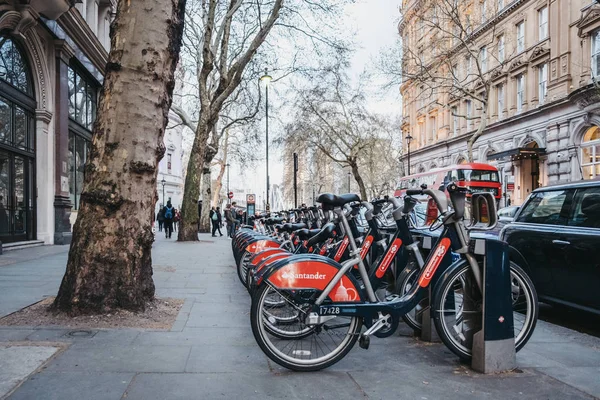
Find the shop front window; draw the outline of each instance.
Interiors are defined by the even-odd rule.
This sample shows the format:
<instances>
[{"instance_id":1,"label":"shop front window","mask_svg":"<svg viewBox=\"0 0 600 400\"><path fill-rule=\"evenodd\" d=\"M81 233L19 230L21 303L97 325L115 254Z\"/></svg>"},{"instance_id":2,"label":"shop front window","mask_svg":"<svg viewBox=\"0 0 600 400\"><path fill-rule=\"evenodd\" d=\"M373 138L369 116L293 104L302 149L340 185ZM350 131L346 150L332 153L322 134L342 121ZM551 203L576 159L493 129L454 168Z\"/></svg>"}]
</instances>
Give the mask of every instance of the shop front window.
<instances>
[{"instance_id":1,"label":"shop front window","mask_svg":"<svg viewBox=\"0 0 600 400\"><path fill-rule=\"evenodd\" d=\"M581 147L581 164L583 176L583 179L593 179L600 176L600 127L595 126L588 129L584 135Z\"/></svg>"},{"instance_id":2,"label":"shop front window","mask_svg":"<svg viewBox=\"0 0 600 400\"><path fill-rule=\"evenodd\" d=\"M77 67L71 66L68 71L69 91L69 115L70 121L69 128L69 162L70 166L69 185L70 198L74 210L78 210L80 206L80 200L84 179L85 165L88 160L90 150L93 124L96 118L97 98L97 92L98 84L85 74L78 71Z\"/></svg>"}]
</instances>

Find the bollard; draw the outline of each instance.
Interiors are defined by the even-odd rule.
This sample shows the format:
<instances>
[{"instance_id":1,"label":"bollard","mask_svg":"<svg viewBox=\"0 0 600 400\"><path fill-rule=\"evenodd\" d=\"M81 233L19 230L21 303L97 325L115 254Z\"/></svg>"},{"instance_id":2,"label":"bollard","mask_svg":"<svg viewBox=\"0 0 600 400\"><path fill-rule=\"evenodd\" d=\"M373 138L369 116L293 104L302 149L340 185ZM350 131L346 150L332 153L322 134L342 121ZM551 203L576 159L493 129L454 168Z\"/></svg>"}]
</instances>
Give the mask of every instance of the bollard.
<instances>
[{"instance_id":1,"label":"bollard","mask_svg":"<svg viewBox=\"0 0 600 400\"><path fill-rule=\"evenodd\" d=\"M472 354L472 368L476 371L488 374L512 370L516 367L516 360L512 300L509 253L507 243L492 239L486 239L483 247L479 241L483 239L478 239L475 247L485 252L483 278L483 306L482 329L474 335Z\"/></svg>"}]
</instances>

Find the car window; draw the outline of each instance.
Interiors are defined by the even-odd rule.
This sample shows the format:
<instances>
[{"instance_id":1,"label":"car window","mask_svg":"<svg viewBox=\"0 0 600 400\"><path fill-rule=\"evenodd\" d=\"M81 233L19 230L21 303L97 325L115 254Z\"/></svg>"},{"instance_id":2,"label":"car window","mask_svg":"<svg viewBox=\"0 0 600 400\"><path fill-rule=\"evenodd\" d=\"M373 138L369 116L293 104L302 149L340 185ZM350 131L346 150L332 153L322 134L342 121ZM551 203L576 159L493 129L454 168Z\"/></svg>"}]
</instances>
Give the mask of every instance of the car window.
<instances>
[{"instance_id":1,"label":"car window","mask_svg":"<svg viewBox=\"0 0 600 400\"><path fill-rule=\"evenodd\" d=\"M583 227L600 228L600 187L593 188L577 189L574 200L574 207L568 222L569 225Z\"/></svg>"},{"instance_id":2,"label":"car window","mask_svg":"<svg viewBox=\"0 0 600 400\"><path fill-rule=\"evenodd\" d=\"M567 214L564 210L568 210L568 205L565 204L568 196L568 191L564 190L557 190L555 191L546 191L533 193L518 218L517 222L523 222L556 225L567 225Z\"/></svg>"}]
</instances>

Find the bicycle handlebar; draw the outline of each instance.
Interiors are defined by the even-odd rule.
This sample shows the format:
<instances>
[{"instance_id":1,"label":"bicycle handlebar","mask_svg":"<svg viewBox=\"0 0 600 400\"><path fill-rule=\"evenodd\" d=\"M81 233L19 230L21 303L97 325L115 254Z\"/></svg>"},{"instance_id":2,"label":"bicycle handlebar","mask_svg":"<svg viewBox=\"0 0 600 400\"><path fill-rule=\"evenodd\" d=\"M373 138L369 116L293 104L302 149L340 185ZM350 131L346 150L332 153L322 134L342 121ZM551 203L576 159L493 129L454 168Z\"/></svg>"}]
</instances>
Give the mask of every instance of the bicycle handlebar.
<instances>
[{"instance_id":1,"label":"bicycle handlebar","mask_svg":"<svg viewBox=\"0 0 600 400\"><path fill-rule=\"evenodd\" d=\"M394 207L394 209L396 209L402 206L402 204L398 198L392 196L387 198L387 201L393 205Z\"/></svg>"},{"instance_id":2,"label":"bicycle handlebar","mask_svg":"<svg viewBox=\"0 0 600 400\"><path fill-rule=\"evenodd\" d=\"M427 195L431 197L434 201L440 212L442 214L446 213L448 209L448 203L447 198L445 193L439 190L427 189L409 189L405 192L408 196L419 195Z\"/></svg>"}]
</instances>

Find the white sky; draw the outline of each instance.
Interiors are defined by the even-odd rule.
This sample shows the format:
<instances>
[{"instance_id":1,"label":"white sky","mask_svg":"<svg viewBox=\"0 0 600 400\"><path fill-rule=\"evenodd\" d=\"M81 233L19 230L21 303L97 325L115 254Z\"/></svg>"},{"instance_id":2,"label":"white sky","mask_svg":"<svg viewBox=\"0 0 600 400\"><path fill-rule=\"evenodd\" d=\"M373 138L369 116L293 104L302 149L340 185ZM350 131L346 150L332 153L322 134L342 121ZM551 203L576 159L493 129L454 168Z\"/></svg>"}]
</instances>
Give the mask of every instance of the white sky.
<instances>
[{"instance_id":1,"label":"white sky","mask_svg":"<svg viewBox=\"0 0 600 400\"><path fill-rule=\"evenodd\" d=\"M364 70L373 68L373 63L382 49L392 46L398 37L397 25L400 15L399 8L402 0L357 0L354 4L348 5L346 9L346 14L340 22L347 26L349 31L356 31L355 42L359 48L351 59L351 76L357 80ZM254 171L246 171L242 174L238 166L232 164L231 169L230 184L231 188L248 188L253 190L259 198L257 199L260 203L266 186L265 162L259 162ZM400 102L396 92L388 93L380 93L376 82L371 82L365 87L373 92L368 105L372 110L392 115L397 115L401 113ZM283 162L281 158L281 150L271 145L269 151L269 164L271 184L281 184L283 177ZM278 101L276 96L270 92L269 101L272 104Z\"/></svg>"}]
</instances>

